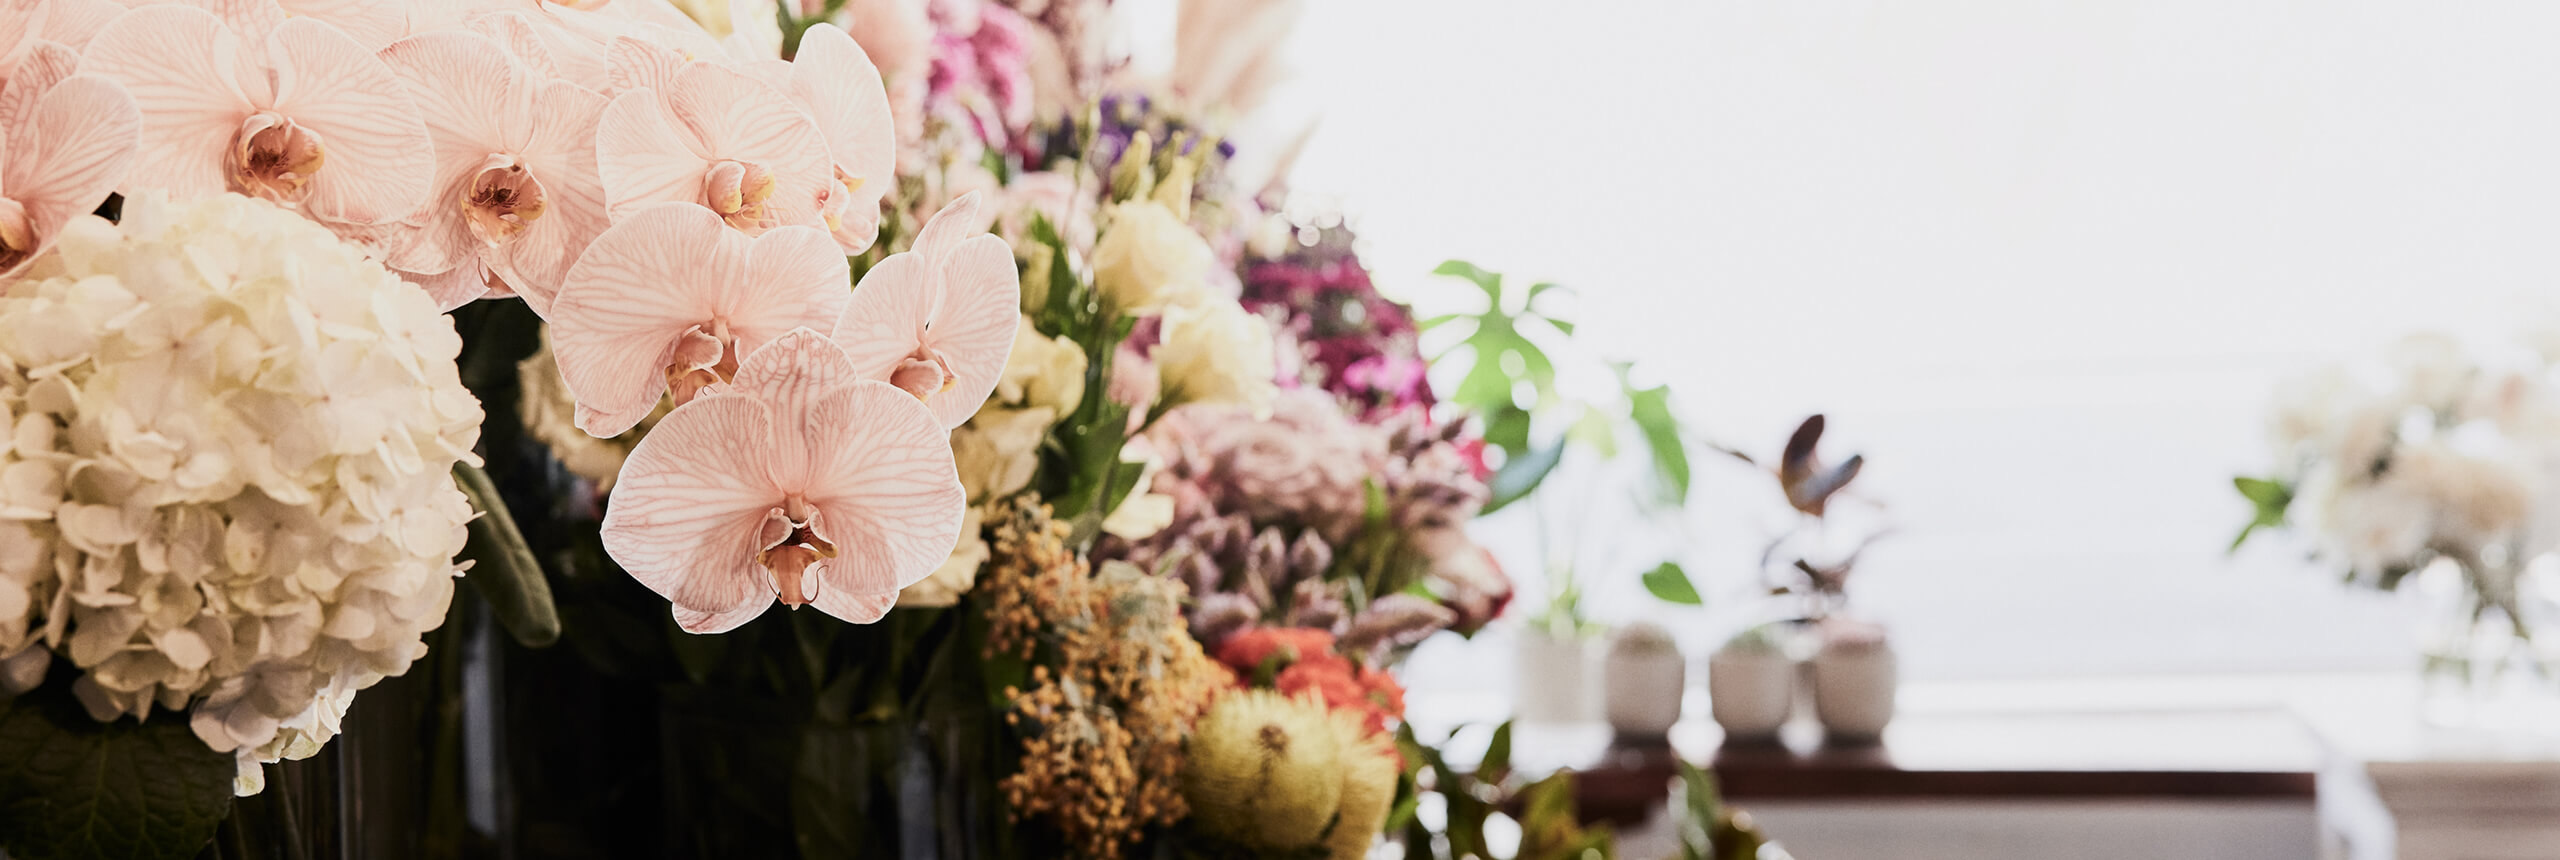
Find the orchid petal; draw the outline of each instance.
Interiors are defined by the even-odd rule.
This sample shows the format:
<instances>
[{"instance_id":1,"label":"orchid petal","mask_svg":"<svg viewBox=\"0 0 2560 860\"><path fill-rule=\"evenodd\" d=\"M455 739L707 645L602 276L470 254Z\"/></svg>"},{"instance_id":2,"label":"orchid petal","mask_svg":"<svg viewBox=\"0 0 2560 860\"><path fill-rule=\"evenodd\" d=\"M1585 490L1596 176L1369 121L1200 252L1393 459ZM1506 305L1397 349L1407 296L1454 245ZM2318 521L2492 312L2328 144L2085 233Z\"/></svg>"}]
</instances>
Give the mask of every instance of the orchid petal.
<instances>
[{"instance_id":1,"label":"orchid petal","mask_svg":"<svg viewBox=\"0 0 2560 860\"><path fill-rule=\"evenodd\" d=\"M271 61L276 71L275 109L318 133L328 149L329 163L313 178L303 207L321 220L371 224L400 220L418 211L426 202L435 169L433 142L408 92L391 69L361 44L325 23L296 17L277 25L270 40Z\"/></svg>"},{"instance_id":2,"label":"orchid petal","mask_svg":"<svg viewBox=\"0 0 2560 860\"><path fill-rule=\"evenodd\" d=\"M4 73L15 66L33 46L45 27L49 4L44 0L0 0L0 73Z\"/></svg>"},{"instance_id":3,"label":"orchid petal","mask_svg":"<svg viewBox=\"0 0 2560 860\"><path fill-rule=\"evenodd\" d=\"M608 100L592 92L565 81L548 81L535 96L540 123L522 152L546 189L549 211L513 242L493 254L492 264L538 308L547 309L563 278L583 250L608 226L604 189L598 176L594 147L595 131Z\"/></svg>"},{"instance_id":4,"label":"orchid petal","mask_svg":"<svg viewBox=\"0 0 2560 860\"><path fill-rule=\"evenodd\" d=\"M191 0L193 5L217 16L225 25L245 39L254 40L263 39L288 16L276 0Z\"/></svg>"},{"instance_id":5,"label":"orchid petal","mask_svg":"<svg viewBox=\"0 0 2560 860\"><path fill-rule=\"evenodd\" d=\"M832 335L862 378L887 380L891 371L920 345L926 323L931 319L936 300L934 280L923 255L911 252L890 255L866 271L851 295Z\"/></svg>"},{"instance_id":6,"label":"orchid petal","mask_svg":"<svg viewBox=\"0 0 2560 860\"><path fill-rule=\"evenodd\" d=\"M1020 282L1010 248L1001 237L983 234L964 241L950 255L942 275L943 299L927 333L927 344L942 355L956 381L950 389L931 396L926 401L945 428L958 428L980 409L999 381L1019 330Z\"/></svg>"},{"instance_id":7,"label":"orchid petal","mask_svg":"<svg viewBox=\"0 0 2560 860\"><path fill-rule=\"evenodd\" d=\"M50 9L45 18L41 33L43 38L77 50L85 47L98 31L127 10L124 6L111 0L50 0Z\"/></svg>"},{"instance_id":8,"label":"orchid petal","mask_svg":"<svg viewBox=\"0 0 2560 860\"><path fill-rule=\"evenodd\" d=\"M782 93L738 71L710 63L690 63L677 72L666 100L667 111L683 126L692 130L706 155L714 159L732 159L759 164L771 172L777 184L769 204L786 224L816 223L815 200L834 174L826 143L814 122Z\"/></svg>"},{"instance_id":9,"label":"orchid petal","mask_svg":"<svg viewBox=\"0 0 2560 860\"><path fill-rule=\"evenodd\" d=\"M801 474L807 467L807 454L797 441L806 430L798 422L816 414L815 410L827 397L861 380L835 344L826 335L811 329L799 328L785 334L746 356L731 384L731 391L757 398L779 416L774 431L778 437L767 442L772 448L769 464L777 477Z\"/></svg>"},{"instance_id":10,"label":"orchid petal","mask_svg":"<svg viewBox=\"0 0 2560 860\"><path fill-rule=\"evenodd\" d=\"M162 189L179 198L209 195L225 190L224 153L246 116L254 109L236 77L241 66L241 40L213 14L186 6L150 6L132 10L111 22L93 38L83 58L79 72L111 78L129 93L143 116L142 147L121 188L129 193L143 189Z\"/></svg>"},{"instance_id":11,"label":"orchid petal","mask_svg":"<svg viewBox=\"0 0 2560 860\"><path fill-rule=\"evenodd\" d=\"M470 31L479 33L497 42L516 60L546 78L565 77L534 24L523 12L502 11L475 17L469 24Z\"/></svg>"},{"instance_id":12,"label":"orchid petal","mask_svg":"<svg viewBox=\"0 0 2560 860\"><path fill-rule=\"evenodd\" d=\"M131 98L112 82L95 76L74 76L54 86L38 102L25 128L15 131L4 169L0 169L0 188L24 208L40 250L72 219L93 211L124 176L140 146L141 117Z\"/></svg>"},{"instance_id":13,"label":"orchid petal","mask_svg":"<svg viewBox=\"0 0 2560 860\"><path fill-rule=\"evenodd\" d=\"M670 125L654 91L629 90L613 98L599 118L595 144L600 178L605 191L608 216L617 222L650 205L669 202L696 202L702 197L701 188L708 162Z\"/></svg>"},{"instance_id":14,"label":"orchid petal","mask_svg":"<svg viewBox=\"0 0 2560 860\"><path fill-rule=\"evenodd\" d=\"M881 198L895 187L896 132L881 74L857 42L832 24L821 23L806 31L791 67L791 95L809 110L826 138L833 164L860 182L844 205L846 222L838 233L849 253L865 250L877 234Z\"/></svg>"},{"instance_id":15,"label":"orchid petal","mask_svg":"<svg viewBox=\"0 0 2560 860\"><path fill-rule=\"evenodd\" d=\"M643 585L695 615L686 629L702 631L743 622L734 615L751 606L760 611L774 600L768 575L756 561L760 525L785 499L766 478L765 447L754 442L767 436L769 419L765 406L750 397L705 397L670 413L635 447L619 475L600 533L606 553Z\"/></svg>"},{"instance_id":16,"label":"orchid petal","mask_svg":"<svg viewBox=\"0 0 2560 860\"><path fill-rule=\"evenodd\" d=\"M801 327L828 331L841 315L850 299L848 264L832 237L814 227L780 227L755 238L748 252L744 276L722 293L717 309L736 336L740 355L750 355L768 342Z\"/></svg>"},{"instance_id":17,"label":"orchid petal","mask_svg":"<svg viewBox=\"0 0 2560 860\"><path fill-rule=\"evenodd\" d=\"M549 310L556 356L566 384L580 405L577 426L598 437L618 436L654 408L667 387L663 371L679 337L713 317L717 291L744 276L747 238L730 230L710 210L690 204L664 204L640 211L603 232L571 268Z\"/></svg>"},{"instance_id":18,"label":"orchid petal","mask_svg":"<svg viewBox=\"0 0 2560 860\"><path fill-rule=\"evenodd\" d=\"M490 295L489 272L477 259L465 259L445 272L423 274L404 271L398 272L403 278L425 290L440 312L448 311Z\"/></svg>"},{"instance_id":19,"label":"orchid petal","mask_svg":"<svg viewBox=\"0 0 2560 860\"><path fill-rule=\"evenodd\" d=\"M605 50L611 85L615 91L646 89L661 93L669 92L676 73L686 62L682 54L670 48L629 37L613 39Z\"/></svg>"},{"instance_id":20,"label":"orchid petal","mask_svg":"<svg viewBox=\"0 0 2560 860\"><path fill-rule=\"evenodd\" d=\"M30 49L0 86L0 138L13 140L19 137L29 121L36 102L60 82L77 72L80 56L66 45L48 41L39 41Z\"/></svg>"},{"instance_id":21,"label":"orchid petal","mask_svg":"<svg viewBox=\"0 0 2560 860\"><path fill-rule=\"evenodd\" d=\"M835 545L838 555L823 562L821 590L863 595L893 592L927 576L946 559L957 542L967 503L944 431L914 397L884 382L864 381L834 393L816 407L804 422L809 469L798 486L784 485L783 490L796 491L820 512L817 524L828 532L820 535Z\"/></svg>"},{"instance_id":22,"label":"orchid petal","mask_svg":"<svg viewBox=\"0 0 2560 860\"><path fill-rule=\"evenodd\" d=\"M825 572L835 566L838 559L829 559L821 562L821 590L811 598L810 605L828 615L852 624L868 624L876 622L896 605L898 593L863 594L846 591L824 584L829 578Z\"/></svg>"},{"instance_id":23,"label":"orchid petal","mask_svg":"<svg viewBox=\"0 0 2560 860\"><path fill-rule=\"evenodd\" d=\"M334 26L368 49L377 51L399 39L409 31L409 16L405 4L372 0L279 0L284 11L292 15L305 17Z\"/></svg>"},{"instance_id":24,"label":"orchid petal","mask_svg":"<svg viewBox=\"0 0 2560 860\"><path fill-rule=\"evenodd\" d=\"M981 193L972 190L947 203L921 228L911 250L925 257L937 272L947 265L948 255L969 237L986 234L986 224L980 221Z\"/></svg>"},{"instance_id":25,"label":"orchid petal","mask_svg":"<svg viewBox=\"0 0 2560 860\"><path fill-rule=\"evenodd\" d=\"M481 246L471 234L460 202L464 186L490 153L506 151L500 118L531 111L510 103L511 67L502 50L490 40L468 32L445 31L399 40L378 55L404 84L433 143L435 159L432 189L412 244L393 261L395 267L424 272L445 272Z\"/></svg>"},{"instance_id":26,"label":"orchid petal","mask_svg":"<svg viewBox=\"0 0 2560 860\"><path fill-rule=\"evenodd\" d=\"M751 598L734 609L725 612L709 613L694 610L681 605L672 605L672 614L680 628L690 633L707 635L729 632L760 616L772 606L775 601L771 593L759 598Z\"/></svg>"}]
</instances>

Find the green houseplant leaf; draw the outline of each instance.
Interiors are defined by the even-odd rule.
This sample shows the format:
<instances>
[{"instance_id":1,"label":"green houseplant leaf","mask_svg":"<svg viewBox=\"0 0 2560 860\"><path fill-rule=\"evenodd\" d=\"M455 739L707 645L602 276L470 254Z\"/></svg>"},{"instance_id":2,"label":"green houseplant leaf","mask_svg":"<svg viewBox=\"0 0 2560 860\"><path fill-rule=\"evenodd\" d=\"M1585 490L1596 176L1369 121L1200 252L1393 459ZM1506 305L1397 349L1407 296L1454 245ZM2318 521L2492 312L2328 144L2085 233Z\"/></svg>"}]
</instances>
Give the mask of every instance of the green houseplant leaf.
<instances>
[{"instance_id":1,"label":"green houseplant leaf","mask_svg":"<svg viewBox=\"0 0 2560 860\"><path fill-rule=\"evenodd\" d=\"M1681 566L1675 562L1665 561L1642 576L1642 585L1655 597L1667 603L1689 606L1703 605L1703 599Z\"/></svg>"},{"instance_id":2,"label":"green houseplant leaf","mask_svg":"<svg viewBox=\"0 0 2560 860\"><path fill-rule=\"evenodd\" d=\"M2279 481L2241 476L2234 478L2235 489L2254 506L2253 519L2236 536L2229 549L2236 552L2255 531L2262 528L2279 528L2286 525L2286 514L2293 497L2293 488Z\"/></svg>"}]
</instances>

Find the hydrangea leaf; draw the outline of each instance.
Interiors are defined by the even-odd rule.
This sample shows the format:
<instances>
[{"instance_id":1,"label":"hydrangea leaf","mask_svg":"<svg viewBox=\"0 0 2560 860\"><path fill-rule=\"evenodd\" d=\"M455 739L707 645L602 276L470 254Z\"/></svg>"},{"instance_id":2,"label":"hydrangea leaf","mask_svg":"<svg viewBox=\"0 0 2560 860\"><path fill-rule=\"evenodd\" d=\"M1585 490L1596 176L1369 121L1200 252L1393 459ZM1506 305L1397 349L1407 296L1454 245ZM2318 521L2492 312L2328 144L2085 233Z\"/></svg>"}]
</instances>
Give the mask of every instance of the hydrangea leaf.
<instances>
[{"instance_id":1,"label":"hydrangea leaf","mask_svg":"<svg viewBox=\"0 0 2560 860\"><path fill-rule=\"evenodd\" d=\"M156 711L152 720L100 723L87 716L63 683L56 683L0 704L0 844L16 860L188 858L203 849L232 805L235 757L210 749L194 735L182 715Z\"/></svg>"}]
</instances>

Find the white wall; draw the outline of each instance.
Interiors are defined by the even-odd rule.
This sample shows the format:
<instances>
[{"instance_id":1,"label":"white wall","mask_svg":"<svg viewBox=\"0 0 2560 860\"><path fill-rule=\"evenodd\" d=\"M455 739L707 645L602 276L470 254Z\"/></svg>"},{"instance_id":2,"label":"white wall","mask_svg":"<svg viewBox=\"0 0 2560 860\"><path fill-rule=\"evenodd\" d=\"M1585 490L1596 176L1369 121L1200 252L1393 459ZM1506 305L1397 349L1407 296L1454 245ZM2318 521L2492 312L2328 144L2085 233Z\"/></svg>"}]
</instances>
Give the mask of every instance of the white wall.
<instances>
[{"instance_id":1,"label":"white wall","mask_svg":"<svg viewBox=\"0 0 2560 860\"><path fill-rule=\"evenodd\" d=\"M1686 411L1726 441L1767 452L1804 412L1828 411L1838 440L1871 456L1866 491L1888 502L1903 535L1871 556L1859 599L1894 622L1912 673L1939 676L2390 665L2407 653L2400 611L2387 599L2341 594L2293 548L2268 545L2228 563L2221 552L2244 513L2227 485L2233 472L2261 467L2259 403L2281 374L2423 325L2496 335L2545 306L2560 249L2560 5L2522 2L2444 4L2279 0L1889 2L1885 0L1537 3L1511 0L1314 0L1295 46L1298 80L1276 98L1273 117L1323 115L1324 127L1296 171L1301 188L1337 193L1371 243L1366 255L1386 284L1432 308L1456 296L1420 275L1446 256L1583 288L1586 333L1679 384ZM1766 500L1754 476L1710 469L1690 559L1734 583L1744 574L1765 525L1739 512ZM1634 560L1601 592L1612 615L1654 614L1631 583ZM1511 546L1515 572L1534 579L1535 558Z\"/></svg>"}]
</instances>

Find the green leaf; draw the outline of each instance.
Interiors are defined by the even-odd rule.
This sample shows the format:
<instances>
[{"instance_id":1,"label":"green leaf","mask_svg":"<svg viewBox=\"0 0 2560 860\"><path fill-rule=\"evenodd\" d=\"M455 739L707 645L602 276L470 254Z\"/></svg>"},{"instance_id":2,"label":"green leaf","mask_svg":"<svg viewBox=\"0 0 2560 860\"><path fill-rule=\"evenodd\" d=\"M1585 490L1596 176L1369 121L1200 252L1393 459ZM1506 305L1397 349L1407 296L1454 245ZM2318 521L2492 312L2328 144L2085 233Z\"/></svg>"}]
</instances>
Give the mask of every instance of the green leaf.
<instances>
[{"instance_id":1,"label":"green leaf","mask_svg":"<svg viewBox=\"0 0 2560 860\"><path fill-rule=\"evenodd\" d=\"M1581 416L1567 431L1567 436L1576 442L1592 449L1604 458L1614 458L1618 452L1617 428L1607 413L1585 404Z\"/></svg>"},{"instance_id":2,"label":"green leaf","mask_svg":"<svg viewBox=\"0 0 2560 860\"><path fill-rule=\"evenodd\" d=\"M145 722L122 719L102 724L90 718L69 692L68 682L59 681L0 704L0 845L15 860L89 860L193 857L209 842L231 806L236 765L233 755L212 751L191 731L186 714L155 710ZM54 667L59 680L71 674L66 665Z\"/></svg>"},{"instance_id":3,"label":"green leaf","mask_svg":"<svg viewBox=\"0 0 2560 860\"><path fill-rule=\"evenodd\" d=\"M1549 324L1565 335L1572 336L1576 328L1574 323L1558 318L1542 316Z\"/></svg>"},{"instance_id":4,"label":"green leaf","mask_svg":"<svg viewBox=\"0 0 2560 860\"><path fill-rule=\"evenodd\" d=\"M1416 323L1417 330L1422 330L1426 331L1467 316L1456 312L1438 315L1421 320Z\"/></svg>"},{"instance_id":5,"label":"green leaf","mask_svg":"<svg viewBox=\"0 0 2560 860\"><path fill-rule=\"evenodd\" d=\"M1432 272L1438 275L1460 277L1475 284L1488 295L1495 311L1499 311L1502 277L1497 273L1489 272L1474 264L1459 260L1449 260L1436 267Z\"/></svg>"},{"instance_id":6,"label":"green leaf","mask_svg":"<svg viewBox=\"0 0 2560 860\"><path fill-rule=\"evenodd\" d=\"M2279 481L2244 477L2234 477L2234 485L2241 495L2254 505L2253 518L2240 532L2228 549L2236 552L2256 530L2264 528L2281 528L2288 524L2286 515L2293 497L2293 488Z\"/></svg>"},{"instance_id":7,"label":"green leaf","mask_svg":"<svg viewBox=\"0 0 2560 860\"><path fill-rule=\"evenodd\" d=\"M1506 720L1495 728L1475 771L1476 780L1490 784L1498 784L1509 774L1513 742L1513 724Z\"/></svg>"},{"instance_id":8,"label":"green leaf","mask_svg":"<svg viewBox=\"0 0 2560 860\"><path fill-rule=\"evenodd\" d=\"M1677 605L1698 606L1703 604L1703 599L1681 566L1675 562L1665 561L1642 576L1642 582L1647 591L1660 600Z\"/></svg>"},{"instance_id":9,"label":"green leaf","mask_svg":"<svg viewBox=\"0 0 2560 860\"><path fill-rule=\"evenodd\" d=\"M1629 389L1630 417L1639 427L1651 452L1665 502L1675 504L1685 501L1690 487L1691 469L1677 418L1669 408L1669 386L1656 386L1648 389Z\"/></svg>"},{"instance_id":10,"label":"green leaf","mask_svg":"<svg viewBox=\"0 0 2560 860\"><path fill-rule=\"evenodd\" d=\"M1489 482L1490 497L1479 514L1489 514L1532 493L1557 466L1566 447L1564 442L1560 441L1544 448L1533 449L1520 456L1506 461Z\"/></svg>"},{"instance_id":11,"label":"green leaf","mask_svg":"<svg viewBox=\"0 0 2560 860\"><path fill-rule=\"evenodd\" d=\"M474 563L464 578L490 605L495 616L519 643L532 648L548 647L560 636L560 623L553 598L541 568L492 482L483 470L466 463L457 463L452 471L457 483L480 514L468 525L468 539L461 557Z\"/></svg>"},{"instance_id":12,"label":"green leaf","mask_svg":"<svg viewBox=\"0 0 2560 860\"><path fill-rule=\"evenodd\" d=\"M1484 437L1486 442L1502 450L1508 459L1523 456L1531 449L1530 438L1533 420L1529 412L1505 403L1502 407L1485 412Z\"/></svg>"}]
</instances>

